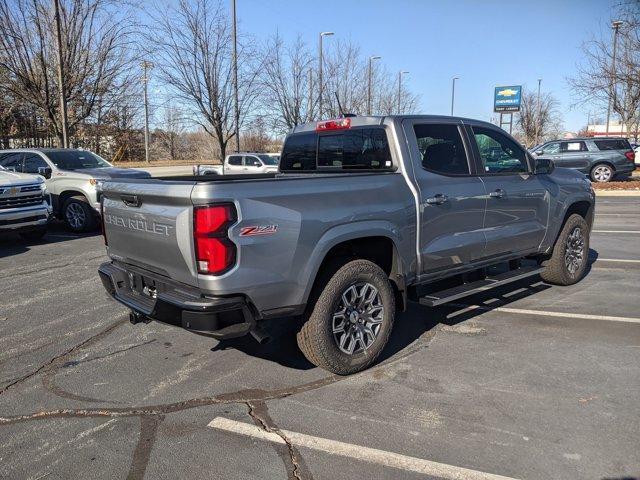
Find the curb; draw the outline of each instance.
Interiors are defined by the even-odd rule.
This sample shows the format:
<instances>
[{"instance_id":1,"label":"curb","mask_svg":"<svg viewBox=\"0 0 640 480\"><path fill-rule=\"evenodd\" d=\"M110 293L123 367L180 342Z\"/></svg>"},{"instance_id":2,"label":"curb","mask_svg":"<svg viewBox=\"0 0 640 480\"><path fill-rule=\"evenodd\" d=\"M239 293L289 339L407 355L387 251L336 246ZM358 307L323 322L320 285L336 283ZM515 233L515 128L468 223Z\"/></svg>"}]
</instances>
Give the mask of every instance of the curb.
<instances>
[{"instance_id":1,"label":"curb","mask_svg":"<svg viewBox=\"0 0 640 480\"><path fill-rule=\"evenodd\" d=\"M607 196L612 197L640 197L640 190L604 190L594 189L596 196L607 197Z\"/></svg>"}]
</instances>

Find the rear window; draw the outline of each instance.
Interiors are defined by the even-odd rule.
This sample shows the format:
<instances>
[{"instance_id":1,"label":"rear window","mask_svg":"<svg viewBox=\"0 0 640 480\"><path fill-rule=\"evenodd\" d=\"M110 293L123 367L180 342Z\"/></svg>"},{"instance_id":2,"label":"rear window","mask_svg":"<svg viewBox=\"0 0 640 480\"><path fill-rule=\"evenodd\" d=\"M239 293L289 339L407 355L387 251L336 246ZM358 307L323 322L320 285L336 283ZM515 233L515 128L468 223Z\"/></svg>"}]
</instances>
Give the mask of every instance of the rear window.
<instances>
[{"instance_id":1,"label":"rear window","mask_svg":"<svg viewBox=\"0 0 640 480\"><path fill-rule=\"evenodd\" d=\"M605 140L593 140L599 150L631 150L630 144L629 144L628 140L624 139L609 139Z\"/></svg>"},{"instance_id":2,"label":"rear window","mask_svg":"<svg viewBox=\"0 0 640 480\"><path fill-rule=\"evenodd\" d=\"M564 152L568 153L575 152L588 151L588 150L584 141L573 141L571 142L562 142L561 145L560 151L564 153Z\"/></svg>"},{"instance_id":3,"label":"rear window","mask_svg":"<svg viewBox=\"0 0 640 480\"><path fill-rule=\"evenodd\" d=\"M341 170L389 170L392 166L390 151L385 131L381 128L357 128L349 130L332 132L324 134L308 133L293 135L288 138L284 146L280 164L281 171Z\"/></svg>"}]
</instances>

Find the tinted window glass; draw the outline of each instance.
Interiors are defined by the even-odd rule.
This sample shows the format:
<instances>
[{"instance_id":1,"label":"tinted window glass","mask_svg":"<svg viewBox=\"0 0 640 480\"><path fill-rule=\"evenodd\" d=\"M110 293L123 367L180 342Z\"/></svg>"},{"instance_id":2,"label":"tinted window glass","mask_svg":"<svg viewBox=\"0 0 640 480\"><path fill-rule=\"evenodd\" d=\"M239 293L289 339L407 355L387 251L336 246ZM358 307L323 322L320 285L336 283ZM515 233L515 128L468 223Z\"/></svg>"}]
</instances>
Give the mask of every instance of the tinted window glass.
<instances>
[{"instance_id":1,"label":"tinted window glass","mask_svg":"<svg viewBox=\"0 0 640 480\"><path fill-rule=\"evenodd\" d=\"M24 160L24 172L29 173L38 174L38 168L43 167L48 167L47 163L38 155L27 155Z\"/></svg>"},{"instance_id":2,"label":"tinted window glass","mask_svg":"<svg viewBox=\"0 0 640 480\"><path fill-rule=\"evenodd\" d=\"M317 166L323 167L354 170L361 169L371 170L387 168L391 166L391 158L386 135L383 129L355 129L333 134L320 135L318 141Z\"/></svg>"},{"instance_id":3,"label":"tinted window glass","mask_svg":"<svg viewBox=\"0 0 640 480\"><path fill-rule=\"evenodd\" d=\"M316 166L316 151L318 134L314 133L306 133L289 136L286 141L283 150L281 158L281 170L314 170Z\"/></svg>"},{"instance_id":4,"label":"tinted window glass","mask_svg":"<svg viewBox=\"0 0 640 480\"><path fill-rule=\"evenodd\" d=\"M230 156L228 162L229 165L240 166L242 165L242 157L240 156Z\"/></svg>"},{"instance_id":5,"label":"tinted window glass","mask_svg":"<svg viewBox=\"0 0 640 480\"><path fill-rule=\"evenodd\" d=\"M245 156L244 159L244 164L247 166L261 167L262 165L260 161L256 158L252 156Z\"/></svg>"},{"instance_id":6,"label":"tinted window glass","mask_svg":"<svg viewBox=\"0 0 640 480\"><path fill-rule=\"evenodd\" d=\"M577 152L588 151L588 150L584 141L573 141L571 142L562 142L560 145L560 151L568 153Z\"/></svg>"},{"instance_id":7,"label":"tinted window glass","mask_svg":"<svg viewBox=\"0 0 640 480\"><path fill-rule=\"evenodd\" d=\"M258 155L264 165L275 166L279 165L278 164L278 159L274 157L267 155Z\"/></svg>"},{"instance_id":8,"label":"tinted window glass","mask_svg":"<svg viewBox=\"0 0 640 480\"><path fill-rule=\"evenodd\" d=\"M605 140L593 140L599 150L631 150L630 144L629 144L628 140L624 139L609 139Z\"/></svg>"},{"instance_id":9,"label":"tinted window glass","mask_svg":"<svg viewBox=\"0 0 640 480\"><path fill-rule=\"evenodd\" d=\"M0 160L0 164L8 170L12 170L18 172L22 172L22 165L23 153L11 153L9 154L5 154Z\"/></svg>"},{"instance_id":10,"label":"tinted window glass","mask_svg":"<svg viewBox=\"0 0 640 480\"><path fill-rule=\"evenodd\" d=\"M63 170L79 170L91 168L97 168L110 167L110 164L100 157L88 151L62 150L57 151L51 151L46 153L49 159L53 162L56 167Z\"/></svg>"},{"instance_id":11,"label":"tinted window glass","mask_svg":"<svg viewBox=\"0 0 640 480\"><path fill-rule=\"evenodd\" d=\"M437 173L459 175L466 175L470 174L469 166L460 134L457 125L452 125L421 124L414 127L423 168Z\"/></svg>"},{"instance_id":12,"label":"tinted window glass","mask_svg":"<svg viewBox=\"0 0 640 480\"><path fill-rule=\"evenodd\" d=\"M472 127L482 162L484 171L491 174L527 172L529 170L525 151L515 142L506 136L495 130L478 127Z\"/></svg>"},{"instance_id":13,"label":"tinted window glass","mask_svg":"<svg viewBox=\"0 0 640 480\"><path fill-rule=\"evenodd\" d=\"M553 143L551 143L543 147L541 153L548 154L554 154L559 153L560 149L560 144L557 142Z\"/></svg>"}]
</instances>

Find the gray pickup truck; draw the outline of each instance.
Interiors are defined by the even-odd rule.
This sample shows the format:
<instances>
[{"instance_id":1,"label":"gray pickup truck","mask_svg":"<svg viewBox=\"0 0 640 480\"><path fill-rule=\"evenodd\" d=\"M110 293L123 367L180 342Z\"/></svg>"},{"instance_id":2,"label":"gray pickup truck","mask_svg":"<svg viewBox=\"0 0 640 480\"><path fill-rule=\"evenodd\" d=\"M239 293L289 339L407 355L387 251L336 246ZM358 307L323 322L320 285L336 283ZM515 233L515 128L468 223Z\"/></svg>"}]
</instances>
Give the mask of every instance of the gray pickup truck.
<instances>
[{"instance_id":1,"label":"gray pickup truck","mask_svg":"<svg viewBox=\"0 0 640 480\"><path fill-rule=\"evenodd\" d=\"M350 117L297 126L285 140L278 174L172 177L143 180L119 179L103 183L102 203L105 240L110 261L101 265L98 272L108 293L131 309L131 322L158 320L219 338L232 338L250 333L260 341L265 339L265 321L278 317L302 317L303 323L297 334L299 347L310 362L337 374L351 374L372 365L387 343L397 310L403 310L410 300L432 307L503 284L538 274L549 283L569 286L585 275L595 198L588 179L576 171L554 167L549 159L534 160L514 139L492 124L454 117L428 116L388 116L384 117Z\"/></svg>"}]
</instances>

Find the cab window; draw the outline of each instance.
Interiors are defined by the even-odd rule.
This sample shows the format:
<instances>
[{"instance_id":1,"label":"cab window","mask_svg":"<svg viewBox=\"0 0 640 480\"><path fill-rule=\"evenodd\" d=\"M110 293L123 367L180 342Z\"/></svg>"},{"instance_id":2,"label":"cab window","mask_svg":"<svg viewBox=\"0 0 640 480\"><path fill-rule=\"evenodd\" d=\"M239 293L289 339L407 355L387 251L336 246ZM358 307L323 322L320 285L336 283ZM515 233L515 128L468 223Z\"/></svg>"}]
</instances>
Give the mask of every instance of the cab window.
<instances>
[{"instance_id":1,"label":"cab window","mask_svg":"<svg viewBox=\"0 0 640 480\"><path fill-rule=\"evenodd\" d=\"M486 174L498 174L525 173L529 171L526 153L517 143L501 133L492 129L480 127L474 127L472 128L482 163L482 171Z\"/></svg>"},{"instance_id":2,"label":"cab window","mask_svg":"<svg viewBox=\"0 0 640 480\"><path fill-rule=\"evenodd\" d=\"M417 124L414 127L421 163L424 169L435 173L447 175L470 175L470 170L469 165L460 133L457 125L427 124Z\"/></svg>"},{"instance_id":3,"label":"cab window","mask_svg":"<svg viewBox=\"0 0 640 480\"><path fill-rule=\"evenodd\" d=\"M6 154L0 158L0 163L5 169L18 172L23 172L23 154L18 152L19 153L12 153Z\"/></svg>"},{"instance_id":4,"label":"cab window","mask_svg":"<svg viewBox=\"0 0 640 480\"><path fill-rule=\"evenodd\" d=\"M245 156L244 159L244 166L260 167L263 165L262 164L259 159L253 156Z\"/></svg>"},{"instance_id":5,"label":"cab window","mask_svg":"<svg viewBox=\"0 0 640 480\"><path fill-rule=\"evenodd\" d=\"M542 148L540 153L545 154L555 154L559 153L560 149L560 143L556 142L548 144Z\"/></svg>"},{"instance_id":6,"label":"cab window","mask_svg":"<svg viewBox=\"0 0 640 480\"><path fill-rule=\"evenodd\" d=\"M240 156L230 156L228 162L229 165L237 166L241 166L242 164L242 157Z\"/></svg>"},{"instance_id":7,"label":"cab window","mask_svg":"<svg viewBox=\"0 0 640 480\"><path fill-rule=\"evenodd\" d=\"M27 173L38 174L38 169L41 167L48 167L48 165L39 155L31 154L27 154L24 160L24 172Z\"/></svg>"}]
</instances>

